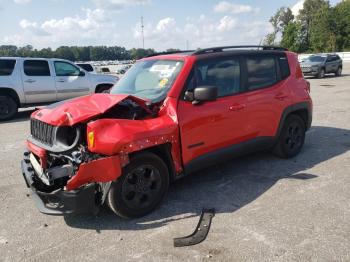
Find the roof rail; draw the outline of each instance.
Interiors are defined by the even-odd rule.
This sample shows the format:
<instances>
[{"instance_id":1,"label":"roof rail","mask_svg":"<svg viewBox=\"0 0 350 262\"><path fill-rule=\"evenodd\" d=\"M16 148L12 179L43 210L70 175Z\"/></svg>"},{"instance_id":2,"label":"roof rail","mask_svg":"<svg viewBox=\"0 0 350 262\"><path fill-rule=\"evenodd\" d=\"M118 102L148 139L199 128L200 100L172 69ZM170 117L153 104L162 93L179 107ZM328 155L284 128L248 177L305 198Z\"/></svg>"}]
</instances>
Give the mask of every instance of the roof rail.
<instances>
[{"instance_id":1,"label":"roof rail","mask_svg":"<svg viewBox=\"0 0 350 262\"><path fill-rule=\"evenodd\" d=\"M238 46L229 46L217 47L201 49L193 53L193 55L196 55L209 53L222 52L225 50L230 49L252 49L265 50L284 51L288 51L288 49L282 47L272 46L251 45L240 45Z\"/></svg>"},{"instance_id":2,"label":"roof rail","mask_svg":"<svg viewBox=\"0 0 350 262\"><path fill-rule=\"evenodd\" d=\"M176 51L162 52L152 54L145 57L151 57L161 55L175 54L195 52L195 50L180 50Z\"/></svg>"}]
</instances>

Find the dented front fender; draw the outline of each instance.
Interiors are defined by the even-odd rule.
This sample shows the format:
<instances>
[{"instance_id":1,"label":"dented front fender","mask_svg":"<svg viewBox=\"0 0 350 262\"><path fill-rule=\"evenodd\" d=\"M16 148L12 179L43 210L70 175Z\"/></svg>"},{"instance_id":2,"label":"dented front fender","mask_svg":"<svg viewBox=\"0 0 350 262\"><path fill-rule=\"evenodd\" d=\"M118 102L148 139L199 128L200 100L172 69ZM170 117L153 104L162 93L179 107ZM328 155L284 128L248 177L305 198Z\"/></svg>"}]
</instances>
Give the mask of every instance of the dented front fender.
<instances>
[{"instance_id":1,"label":"dented front fender","mask_svg":"<svg viewBox=\"0 0 350 262\"><path fill-rule=\"evenodd\" d=\"M149 148L166 144L171 144L171 154L174 164L176 172L180 173L182 170L182 166L180 152L179 131L176 117L169 113L163 114L156 118L141 120L109 119L101 119L90 122L87 125L87 135L93 133L94 143L89 145L89 151L93 153L111 156L119 154L123 165L128 163L124 160L127 158L128 154ZM170 104L167 110L170 110L172 105Z\"/></svg>"}]
</instances>

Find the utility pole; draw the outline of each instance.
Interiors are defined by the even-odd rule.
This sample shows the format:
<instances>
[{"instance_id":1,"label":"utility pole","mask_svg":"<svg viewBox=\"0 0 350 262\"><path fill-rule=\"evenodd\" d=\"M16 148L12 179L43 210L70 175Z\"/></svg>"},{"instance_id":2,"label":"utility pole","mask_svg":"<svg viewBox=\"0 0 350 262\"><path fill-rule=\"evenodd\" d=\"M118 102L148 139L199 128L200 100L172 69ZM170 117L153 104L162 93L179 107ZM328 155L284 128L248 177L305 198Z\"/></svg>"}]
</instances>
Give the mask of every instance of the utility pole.
<instances>
[{"instance_id":1,"label":"utility pole","mask_svg":"<svg viewBox=\"0 0 350 262\"><path fill-rule=\"evenodd\" d=\"M143 49L145 49L144 36L144 25L143 16L141 16L141 26L142 40L142 45Z\"/></svg>"},{"instance_id":2,"label":"utility pole","mask_svg":"<svg viewBox=\"0 0 350 262\"><path fill-rule=\"evenodd\" d=\"M190 41L186 40L186 50L189 50L189 42Z\"/></svg>"}]
</instances>

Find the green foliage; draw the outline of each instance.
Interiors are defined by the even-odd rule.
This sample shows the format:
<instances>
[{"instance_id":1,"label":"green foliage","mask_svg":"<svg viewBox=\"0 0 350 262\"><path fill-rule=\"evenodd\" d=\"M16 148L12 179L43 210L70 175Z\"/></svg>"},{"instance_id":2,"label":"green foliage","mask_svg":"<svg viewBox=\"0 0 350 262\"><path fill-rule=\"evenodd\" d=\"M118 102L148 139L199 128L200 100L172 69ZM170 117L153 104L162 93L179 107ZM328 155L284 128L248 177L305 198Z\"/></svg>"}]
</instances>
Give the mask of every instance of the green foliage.
<instances>
[{"instance_id":1,"label":"green foliage","mask_svg":"<svg viewBox=\"0 0 350 262\"><path fill-rule=\"evenodd\" d=\"M336 50L341 50L350 51L350 0L345 0L338 4L334 7L334 10L332 15L334 20L332 25L334 29Z\"/></svg>"},{"instance_id":2,"label":"green foliage","mask_svg":"<svg viewBox=\"0 0 350 262\"><path fill-rule=\"evenodd\" d=\"M279 33L283 32L284 28L291 22L293 21L294 17L290 8L282 7L277 10L277 11L270 19L269 21L271 24L273 28L273 32L267 35L264 40L264 44L267 45L275 45L276 43L276 38L278 34Z\"/></svg>"},{"instance_id":3,"label":"green foliage","mask_svg":"<svg viewBox=\"0 0 350 262\"><path fill-rule=\"evenodd\" d=\"M114 60L120 60L139 59L144 57L155 53L155 49L134 49L128 50L123 47L115 46L110 47L104 46L86 46L82 47L76 46L64 46L58 47L55 51L50 48L44 48L40 50L35 49L30 45L19 47L11 45L2 45L0 48L0 56L16 57L27 57L60 58L69 60L74 61L91 61Z\"/></svg>"},{"instance_id":4,"label":"green foliage","mask_svg":"<svg viewBox=\"0 0 350 262\"><path fill-rule=\"evenodd\" d=\"M139 59L156 53L154 49L148 49L134 48L130 50L130 54L132 58L137 59Z\"/></svg>"},{"instance_id":5,"label":"green foliage","mask_svg":"<svg viewBox=\"0 0 350 262\"><path fill-rule=\"evenodd\" d=\"M290 22L284 27L281 43L282 47L286 47L290 50L294 52L300 52L302 48L301 38L300 38L302 26L301 26L300 22Z\"/></svg>"},{"instance_id":6,"label":"green foliage","mask_svg":"<svg viewBox=\"0 0 350 262\"><path fill-rule=\"evenodd\" d=\"M335 51L335 38L334 34L331 29L332 21L331 13L331 9L327 6L323 6L313 15L314 19L310 27L309 49L313 52L330 52Z\"/></svg>"},{"instance_id":7,"label":"green foliage","mask_svg":"<svg viewBox=\"0 0 350 262\"><path fill-rule=\"evenodd\" d=\"M305 0L304 5L298 16L294 18L289 8L279 8L274 16L271 17L270 22L275 30L266 36L265 43L272 44L276 44L276 38L281 34L281 41L279 44L295 52L322 52L345 51L350 50L350 0L344 0L333 7L330 6L329 1L321 0Z\"/></svg>"}]
</instances>

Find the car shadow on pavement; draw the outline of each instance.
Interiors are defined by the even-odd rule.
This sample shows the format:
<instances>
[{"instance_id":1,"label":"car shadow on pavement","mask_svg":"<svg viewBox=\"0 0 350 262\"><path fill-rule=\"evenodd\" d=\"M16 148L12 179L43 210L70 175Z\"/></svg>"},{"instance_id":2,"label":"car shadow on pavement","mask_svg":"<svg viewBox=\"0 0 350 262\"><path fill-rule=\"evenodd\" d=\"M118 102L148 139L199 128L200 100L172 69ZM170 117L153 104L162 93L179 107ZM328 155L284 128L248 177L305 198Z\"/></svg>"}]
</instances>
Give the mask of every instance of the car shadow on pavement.
<instances>
[{"instance_id":1,"label":"car shadow on pavement","mask_svg":"<svg viewBox=\"0 0 350 262\"><path fill-rule=\"evenodd\" d=\"M165 226L173 221L180 220L199 215L203 208L215 208L217 213L232 213L250 203L258 198L282 179L296 179L301 180L305 183L309 183L321 176L327 176L327 173L310 174L306 171L314 166L350 151L350 130L329 127L315 126L308 131L305 145L299 156L287 160L278 158L269 153L263 152L238 158L193 174L175 182L171 185L167 196L160 207L147 216L138 219L128 220L120 218L104 207L97 216L87 215L67 216L63 217L68 226L76 228L93 229L99 232L105 230L141 230Z\"/></svg>"}]
</instances>

